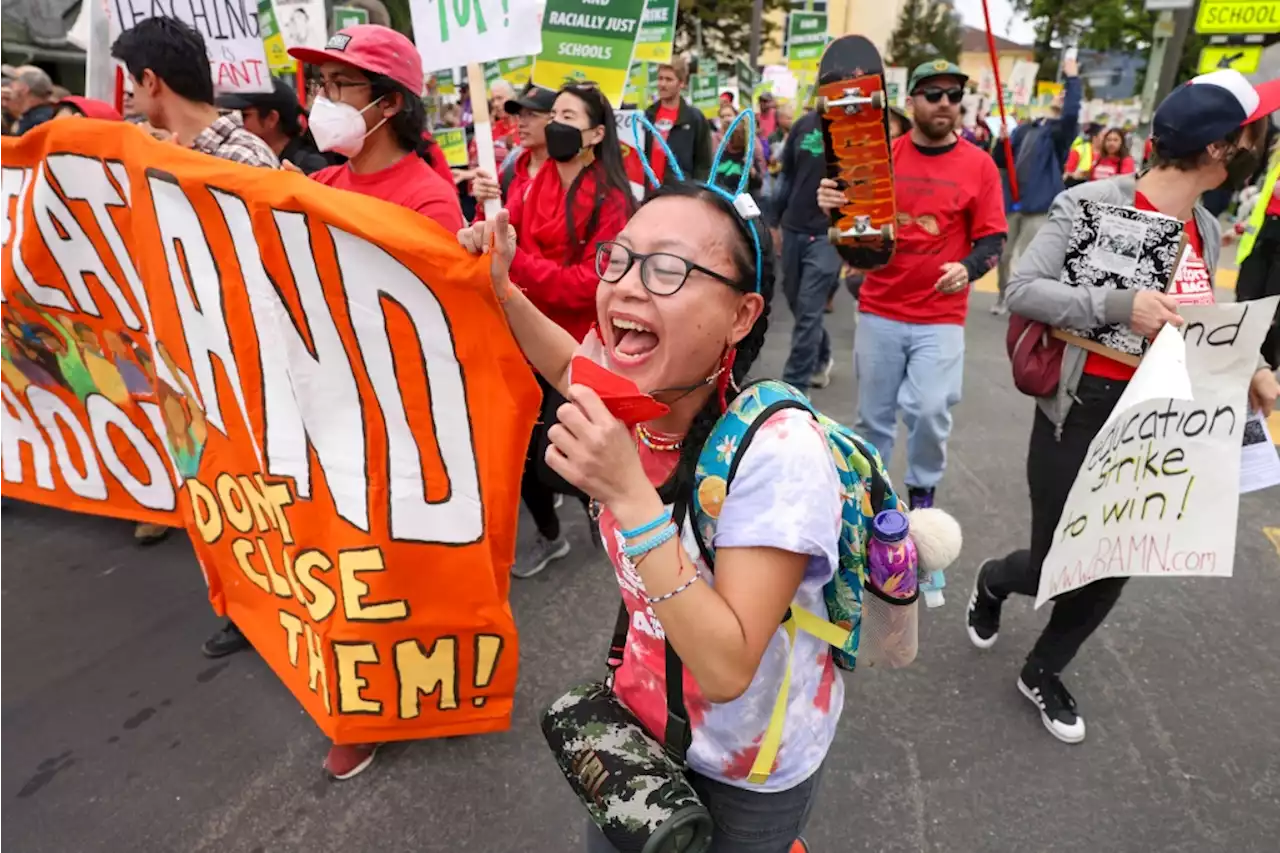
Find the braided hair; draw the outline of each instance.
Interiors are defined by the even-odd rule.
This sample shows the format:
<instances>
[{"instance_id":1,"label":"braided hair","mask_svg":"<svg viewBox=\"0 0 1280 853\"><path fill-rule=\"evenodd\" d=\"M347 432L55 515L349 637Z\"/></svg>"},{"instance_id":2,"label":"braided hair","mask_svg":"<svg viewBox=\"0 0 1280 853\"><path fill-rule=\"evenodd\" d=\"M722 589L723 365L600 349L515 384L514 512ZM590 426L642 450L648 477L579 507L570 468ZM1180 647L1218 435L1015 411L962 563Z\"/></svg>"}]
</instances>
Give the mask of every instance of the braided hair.
<instances>
[{"instance_id":1,"label":"braided hair","mask_svg":"<svg viewBox=\"0 0 1280 853\"><path fill-rule=\"evenodd\" d=\"M713 207L733 224L730 241L730 256L734 269L734 288L744 293L755 293L757 278L755 264L756 255L750 229L756 227L742 219L729 201L722 196L702 185L686 181L667 183L651 193L645 202L664 197L675 197L695 199ZM694 473L701 451L722 414L719 395L713 392L695 416L683 441L679 459L671 474L657 491L664 504L688 501L693 489ZM734 388L744 386L749 371L761 351L768 325L768 317L773 287L773 251L761 253L761 294L764 298L763 310L747 334L736 346L736 354L731 371L732 381L726 391L726 403L738 395Z\"/></svg>"}]
</instances>

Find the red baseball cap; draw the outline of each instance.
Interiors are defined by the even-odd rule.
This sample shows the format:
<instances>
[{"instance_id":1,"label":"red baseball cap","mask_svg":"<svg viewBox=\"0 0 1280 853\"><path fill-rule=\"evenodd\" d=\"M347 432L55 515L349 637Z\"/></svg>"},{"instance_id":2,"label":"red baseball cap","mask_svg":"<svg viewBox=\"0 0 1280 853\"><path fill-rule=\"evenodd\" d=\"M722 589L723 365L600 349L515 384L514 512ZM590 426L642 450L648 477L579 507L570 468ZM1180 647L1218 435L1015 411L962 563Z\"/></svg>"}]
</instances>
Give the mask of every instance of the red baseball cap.
<instances>
[{"instance_id":1,"label":"red baseball cap","mask_svg":"<svg viewBox=\"0 0 1280 853\"><path fill-rule=\"evenodd\" d=\"M331 36L323 49L300 47L289 49L289 55L307 64L317 65L330 61L346 64L366 72L380 74L390 78L418 96L422 93L424 81L421 57L412 41L401 33L381 25L363 24L344 28Z\"/></svg>"}]
</instances>

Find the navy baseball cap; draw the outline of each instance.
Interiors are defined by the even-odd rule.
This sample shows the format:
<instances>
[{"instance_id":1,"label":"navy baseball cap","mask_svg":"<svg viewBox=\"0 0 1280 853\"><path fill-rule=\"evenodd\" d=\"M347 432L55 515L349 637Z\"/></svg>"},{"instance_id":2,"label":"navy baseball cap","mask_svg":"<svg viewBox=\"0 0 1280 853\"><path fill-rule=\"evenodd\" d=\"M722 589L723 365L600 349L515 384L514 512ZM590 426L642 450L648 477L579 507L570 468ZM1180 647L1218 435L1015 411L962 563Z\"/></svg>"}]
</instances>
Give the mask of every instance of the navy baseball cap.
<instances>
[{"instance_id":1,"label":"navy baseball cap","mask_svg":"<svg viewBox=\"0 0 1280 853\"><path fill-rule=\"evenodd\" d=\"M1165 157L1187 157L1203 151L1211 144L1223 139L1242 126L1264 118L1280 108L1280 79L1268 81L1254 87L1240 72L1230 69L1221 69L1192 78L1169 94L1155 112L1152 125L1153 145Z\"/></svg>"}]
</instances>

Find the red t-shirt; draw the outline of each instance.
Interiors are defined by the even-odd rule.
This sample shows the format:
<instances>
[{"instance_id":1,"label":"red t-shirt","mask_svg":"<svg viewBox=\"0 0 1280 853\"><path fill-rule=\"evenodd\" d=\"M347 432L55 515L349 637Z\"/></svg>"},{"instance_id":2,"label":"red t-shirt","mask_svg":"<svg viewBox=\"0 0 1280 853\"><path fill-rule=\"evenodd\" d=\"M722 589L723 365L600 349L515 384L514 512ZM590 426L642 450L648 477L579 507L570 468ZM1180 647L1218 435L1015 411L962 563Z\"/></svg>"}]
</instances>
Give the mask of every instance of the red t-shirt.
<instances>
[{"instance_id":1,"label":"red t-shirt","mask_svg":"<svg viewBox=\"0 0 1280 853\"><path fill-rule=\"evenodd\" d=\"M1212 280L1203 258L1203 242L1194 218L1183 224L1189 251L1184 252L1175 273L1173 282L1167 293L1175 297L1180 304L1211 304L1215 302ZM1137 369L1100 354L1089 353L1083 368L1084 373L1104 378L1128 381ZM1139 210L1156 211L1143 194L1136 193L1134 207Z\"/></svg>"},{"instance_id":2,"label":"red t-shirt","mask_svg":"<svg viewBox=\"0 0 1280 853\"><path fill-rule=\"evenodd\" d=\"M663 139L666 140L679 115L679 107L668 107L660 104L653 123L661 134ZM650 159L650 165L657 180L661 182L664 178L666 159L665 149L655 142L652 146L652 155Z\"/></svg>"},{"instance_id":3,"label":"red t-shirt","mask_svg":"<svg viewBox=\"0 0 1280 853\"><path fill-rule=\"evenodd\" d=\"M455 188L449 184L416 154L409 153L392 165L374 173L362 174L352 171L349 163L328 167L314 173L309 177L324 185L378 198L413 210L434 220L451 233L455 233L465 226Z\"/></svg>"},{"instance_id":4,"label":"red t-shirt","mask_svg":"<svg viewBox=\"0 0 1280 853\"><path fill-rule=\"evenodd\" d=\"M1272 194L1268 205L1265 211L1265 215L1270 216L1280 216L1280 192L1273 186Z\"/></svg>"},{"instance_id":5,"label":"red t-shirt","mask_svg":"<svg viewBox=\"0 0 1280 853\"><path fill-rule=\"evenodd\" d=\"M979 238L1008 231L1000 176L990 155L963 139L945 154L923 154L906 134L894 141L892 154L898 226L893 260L883 268L867 273L859 295L861 311L897 321L920 324L964 324L970 299L967 289L955 294L941 294L933 288L945 263L963 261Z\"/></svg>"},{"instance_id":6,"label":"red t-shirt","mask_svg":"<svg viewBox=\"0 0 1280 853\"><path fill-rule=\"evenodd\" d=\"M1094 165L1090 176L1092 180L1099 180L1109 178L1119 174L1129 174L1135 172L1135 165L1133 159L1127 156L1122 159L1114 156L1101 157Z\"/></svg>"}]
</instances>

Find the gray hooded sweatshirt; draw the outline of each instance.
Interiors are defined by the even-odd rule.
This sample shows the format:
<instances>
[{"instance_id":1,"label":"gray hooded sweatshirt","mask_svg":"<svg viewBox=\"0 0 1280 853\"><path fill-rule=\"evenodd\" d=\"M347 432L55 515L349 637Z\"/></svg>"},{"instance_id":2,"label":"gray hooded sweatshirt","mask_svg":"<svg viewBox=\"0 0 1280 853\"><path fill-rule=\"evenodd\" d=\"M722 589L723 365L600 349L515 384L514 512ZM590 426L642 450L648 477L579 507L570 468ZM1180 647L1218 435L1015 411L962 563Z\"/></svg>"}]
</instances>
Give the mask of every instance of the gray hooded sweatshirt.
<instances>
[{"instance_id":1,"label":"gray hooded sweatshirt","mask_svg":"<svg viewBox=\"0 0 1280 853\"><path fill-rule=\"evenodd\" d=\"M1081 201L1087 200L1123 206L1134 206L1137 176L1129 174L1083 184L1059 194L1050 208L1046 222L1021 256L1013 273L1006 295L1006 304L1012 313L1059 328L1072 329L1090 329L1113 323L1126 324L1131 316L1135 290L1112 290L1070 286L1061 281L1072 225ZM1074 399L1088 352L1068 343L1063 357L1059 384L1055 395L1036 399L1038 406L1055 425L1055 435L1059 436ZM1192 211L1203 246L1203 258L1212 283L1220 255L1221 233L1219 222L1203 207L1197 203Z\"/></svg>"}]
</instances>

